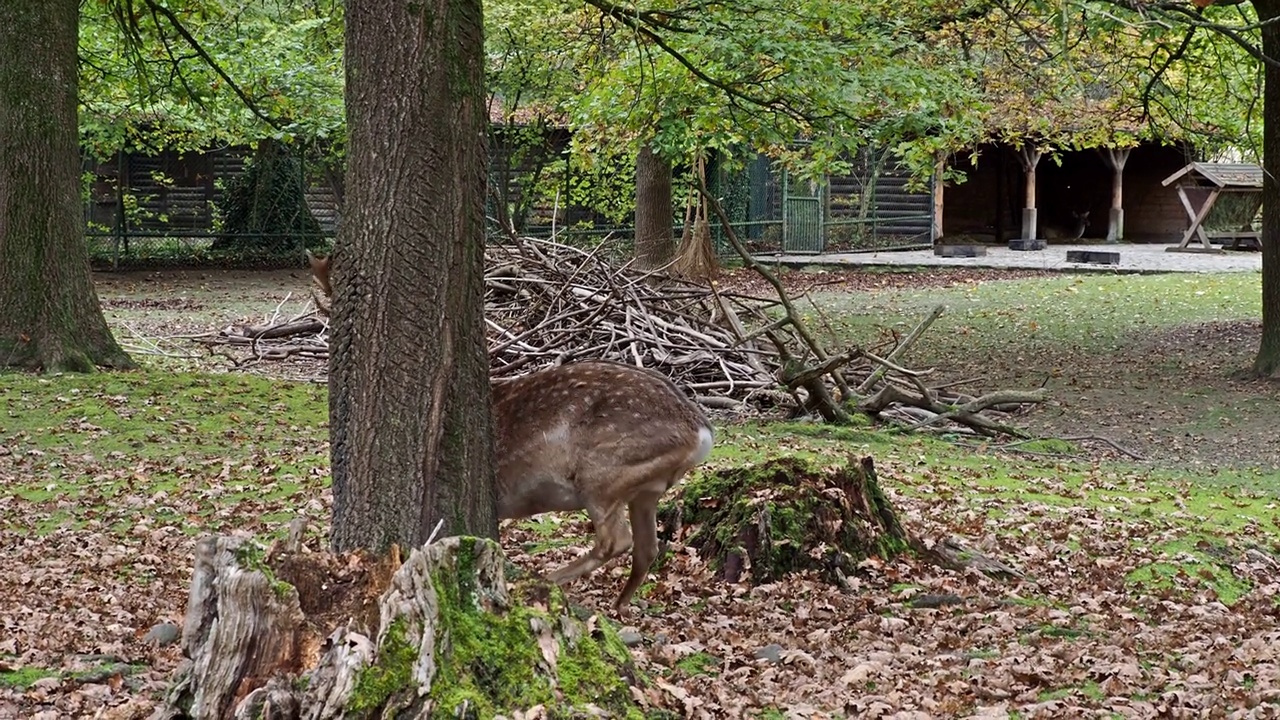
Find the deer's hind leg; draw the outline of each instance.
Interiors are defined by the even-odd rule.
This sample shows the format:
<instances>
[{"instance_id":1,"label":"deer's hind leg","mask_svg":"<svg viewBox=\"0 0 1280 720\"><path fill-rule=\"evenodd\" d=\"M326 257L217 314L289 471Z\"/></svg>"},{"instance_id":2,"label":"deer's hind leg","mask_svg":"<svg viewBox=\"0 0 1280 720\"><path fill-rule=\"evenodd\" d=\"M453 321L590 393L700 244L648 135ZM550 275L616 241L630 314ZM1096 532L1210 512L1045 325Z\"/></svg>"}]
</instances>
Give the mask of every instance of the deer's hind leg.
<instances>
[{"instance_id":1,"label":"deer's hind leg","mask_svg":"<svg viewBox=\"0 0 1280 720\"><path fill-rule=\"evenodd\" d=\"M627 551L632 545L632 537L623 515L625 500L620 499L601 505L591 502L587 503L586 510L595 528L595 541L589 552L549 574L549 579L559 585L564 585L592 572L604 564Z\"/></svg>"},{"instance_id":2,"label":"deer's hind leg","mask_svg":"<svg viewBox=\"0 0 1280 720\"><path fill-rule=\"evenodd\" d=\"M628 578L615 604L616 610L622 610L645 580L658 554L658 542L656 520L656 509L663 492L646 492L635 497L629 505L630 522L633 539L631 568Z\"/></svg>"}]
</instances>

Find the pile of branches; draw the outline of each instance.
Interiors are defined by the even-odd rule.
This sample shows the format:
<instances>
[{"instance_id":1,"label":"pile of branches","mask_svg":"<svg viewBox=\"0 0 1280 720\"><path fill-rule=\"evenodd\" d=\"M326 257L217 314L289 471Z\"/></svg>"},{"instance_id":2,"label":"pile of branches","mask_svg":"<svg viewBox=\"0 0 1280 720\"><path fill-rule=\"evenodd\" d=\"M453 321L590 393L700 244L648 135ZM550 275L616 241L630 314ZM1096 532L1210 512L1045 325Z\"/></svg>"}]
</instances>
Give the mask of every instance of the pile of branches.
<instances>
[{"instance_id":1,"label":"pile of branches","mask_svg":"<svg viewBox=\"0 0 1280 720\"><path fill-rule=\"evenodd\" d=\"M775 405L780 363L776 350L745 332L740 316L761 317L775 302L744 295L718 292L713 285L683 281L670 275L615 267L601 253L602 245L590 251L549 240L521 239L489 249L487 258L485 312L492 377L508 377L575 359L609 359L657 370L694 394L700 402L711 407L736 408L745 403Z\"/></svg>"},{"instance_id":2,"label":"pile of branches","mask_svg":"<svg viewBox=\"0 0 1280 720\"><path fill-rule=\"evenodd\" d=\"M521 238L486 249L485 317L492 378L510 377L578 359L609 359L655 369L690 391L705 407L742 410L789 404L786 392L779 392L780 357L771 344L746 333L741 317L762 318L778 302L734 293L720 293L707 284L689 282L661 272L647 272L612 265L599 246L590 251L547 239ZM233 326L197 340L207 345L227 345L249 349L252 355L237 364L297 357L322 360L328 357L328 297L318 285L312 289L316 308L286 319L278 310L263 324Z\"/></svg>"},{"instance_id":3,"label":"pile of branches","mask_svg":"<svg viewBox=\"0 0 1280 720\"><path fill-rule=\"evenodd\" d=\"M861 413L917 430L1028 437L1010 418L1046 398L1043 391L997 391L976 396L959 392L956 384L932 386L925 382L932 370L914 370L901 365L901 358L944 311L939 305L906 336L890 335L873 347L854 346L832 354L808 328L803 314L775 275L752 258L725 221L726 235L748 265L773 285L778 297L769 299L719 291L715 283L689 282L661 272L646 272L613 265L602 252L603 244L590 251L551 240L520 238L487 249L485 280L485 318L492 377L509 377L578 359L610 359L658 370L691 393L705 407L741 412L767 410L793 415L817 415L830 422L847 422L851 413ZM327 296L319 286L312 291L318 310L283 320L278 313L267 325L231 327L200 342L252 348L253 356L243 362L298 357L328 359Z\"/></svg>"}]
</instances>

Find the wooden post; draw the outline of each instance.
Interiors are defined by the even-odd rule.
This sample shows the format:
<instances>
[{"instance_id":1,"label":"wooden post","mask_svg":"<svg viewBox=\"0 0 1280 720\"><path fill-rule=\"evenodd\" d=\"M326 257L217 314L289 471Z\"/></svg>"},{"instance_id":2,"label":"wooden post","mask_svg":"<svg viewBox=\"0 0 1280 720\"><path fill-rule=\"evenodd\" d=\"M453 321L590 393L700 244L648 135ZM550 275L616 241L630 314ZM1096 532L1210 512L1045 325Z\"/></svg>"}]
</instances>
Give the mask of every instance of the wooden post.
<instances>
[{"instance_id":1,"label":"wooden post","mask_svg":"<svg viewBox=\"0 0 1280 720\"><path fill-rule=\"evenodd\" d=\"M1019 148L1018 155L1025 177L1025 191L1022 230L1022 239L1037 239L1037 179L1036 168L1041 155L1040 150L1023 145Z\"/></svg>"},{"instance_id":2,"label":"wooden post","mask_svg":"<svg viewBox=\"0 0 1280 720\"><path fill-rule=\"evenodd\" d=\"M1177 187L1177 194L1191 221L1177 248L1183 250L1188 249L1193 236L1199 238L1201 245L1200 250L1206 252L1215 252L1205 231L1202 224L1214 206L1221 192L1221 188L1211 188L1203 205L1198 212L1194 208L1183 184L1179 183Z\"/></svg>"},{"instance_id":3,"label":"wooden post","mask_svg":"<svg viewBox=\"0 0 1280 720\"><path fill-rule=\"evenodd\" d=\"M933 177L932 198L932 233L931 242L935 243L944 236L944 175L947 159L947 152L939 151L936 159Z\"/></svg>"},{"instance_id":4,"label":"wooden post","mask_svg":"<svg viewBox=\"0 0 1280 720\"><path fill-rule=\"evenodd\" d=\"M1044 250L1045 243L1037 237L1038 223L1036 203L1037 189L1036 167L1041 156L1041 151L1023 144L1018 150L1018 157L1025 175L1025 195L1020 238L1009 242L1010 249L1019 250Z\"/></svg>"},{"instance_id":5,"label":"wooden post","mask_svg":"<svg viewBox=\"0 0 1280 720\"><path fill-rule=\"evenodd\" d=\"M1124 235L1124 215L1122 193L1124 168L1131 149L1127 148L1105 148L1098 151L1113 172L1112 179L1112 195L1108 221L1107 242L1112 243L1120 242Z\"/></svg>"}]
</instances>

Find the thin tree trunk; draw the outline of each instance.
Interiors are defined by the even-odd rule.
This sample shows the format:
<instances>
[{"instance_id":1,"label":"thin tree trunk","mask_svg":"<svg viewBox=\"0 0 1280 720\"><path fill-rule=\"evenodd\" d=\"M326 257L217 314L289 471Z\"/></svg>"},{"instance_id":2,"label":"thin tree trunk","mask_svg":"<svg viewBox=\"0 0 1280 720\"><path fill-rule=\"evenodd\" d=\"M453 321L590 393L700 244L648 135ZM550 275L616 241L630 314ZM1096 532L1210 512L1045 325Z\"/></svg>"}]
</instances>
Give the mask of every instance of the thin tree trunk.
<instances>
[{"instance_id":1,"label":"thin tree trunk","mask_svg":"<svg viewBox=\"0 0 1280 720\"><path fill-rule=\"evenodd\" d=\"M670 163L658 155L647 144L642 146L637 157L636 172L635 254L637 266L646 269L660 268L670 263L675 253L676 245L673 230L672 172Z\"/></svg>"},{"instance_id":2,"label":"thin tree trunk","mask_svg":"<svg viewBox=\"0 0 1280 720\"><path fill-rule=\"evenodd\" d=\"M1272 377L1280 375L1280 180L1276 179L1280 171L1280 69L1271 64L1264 64L1264 92L1263 115L1264 126L1263 157L1264 174L1261 240L1262 256L1262 331L1260 345L1252 370L1258 375ZM1280 3L1273 0L1255 0L1254 4L1262 25L1263 53L1270 58L1280 58L1280 26L1270 21L1280 18Z\"/></svg>"},{"instance_id":3,"label":"thin tree trunk","mask_svg":"<svg viewBox=\"0 0 1280 720\"><path fill-rule=\"evenodd\" d=\"M77 80L78 3L74 0L50 0L36 4L27 0L0 0L0 157L0 366L57 371L91 372L95 367L132 368L133 362L118 346L105 321L91 278L80 194L79 150L77 132Z\"/></svg>"},{"instance_id":4,"label":"thin tree trunk","mask_svg":"<svg viewBox=\"0 0 1280 720\"><path fill-rule=\"evenodd\" d=\"M484 342L482 277L486 134L482 82L482 17L480 0L348 0L346 18L346 83L349 144L346 214L335 248L330 403L334 505L333 547L339 551L362 548L380 552L392 543L415 547L427 539L438 520L443 520L442 535L464 534L496 537L488 366Z\"/></svg>"}]
</instances>

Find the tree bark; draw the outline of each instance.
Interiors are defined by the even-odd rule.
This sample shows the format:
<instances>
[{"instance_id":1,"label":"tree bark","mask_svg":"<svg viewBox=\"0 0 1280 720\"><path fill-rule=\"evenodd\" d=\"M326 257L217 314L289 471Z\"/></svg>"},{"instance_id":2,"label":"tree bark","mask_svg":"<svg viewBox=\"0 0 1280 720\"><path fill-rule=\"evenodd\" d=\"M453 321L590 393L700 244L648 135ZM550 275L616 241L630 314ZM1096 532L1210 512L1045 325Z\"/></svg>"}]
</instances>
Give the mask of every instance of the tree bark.
<instances>
[{"instance_id":1,"label":"tree bark","mask_svg":"<svg viewBox=\"0 0 1280 720\"><path fill-rule=\"evenodd\" d=\"M1262 328L1260 344L1253 366L1254 373L1268 377L1280 376L1280 180L1276 179L1280 171L1280 69L1272 64L1263 64L1264 80L1263 198L1261 238L1262 270ZM1253 0L1261 25L1263 52L1268 58L1280 58L1280 26L1273 21L1280 17L1280 3L1275 0Z\"/></svg>"},{"instance_id":2,"label":"tree bark","mask_svg":"<svg viewBox=\"0 0 1280 720\"><path fill-rule=\"evenodd\" d=\"M480 0L349 0L346 18L346 97L349 143L346 216L334 250L330 398L334 508L332 546L339 551L361 548L380 553L393 543L416 548L442 520L444 535L497 536L488 370L483 321L483 209L485 186L485 125L482 62L483 34Z\"/></svg>"},{"instance_id":3,"label":"tree bark","mask_svg":"<svg viewBox=\"0 0 1280 720\"><path fill-rule=\"evenodd\" d=\"M649 145L644 144L637 155L636 171L635 253L637 266L643 269L656 269L666 266L674 257L676 246L673 230L672 170L670 163L655 153Z\"/></svg>"},{"instance_id":4,"label":"tree bark","mask_svg":"<svg viewBox=\"0 0 1280 720\"><path fill-rule=\"evenodd\" d=\"M91 372L96 367L128 368L134 365L114 340L105 320L91 280L80 195L79 154L77 131L77 82L78 3L74 0L53 0L37 3L20 0L0 0L0 113L0 309L0 365L47 371Z\"/></svg>"}]
</instances>

